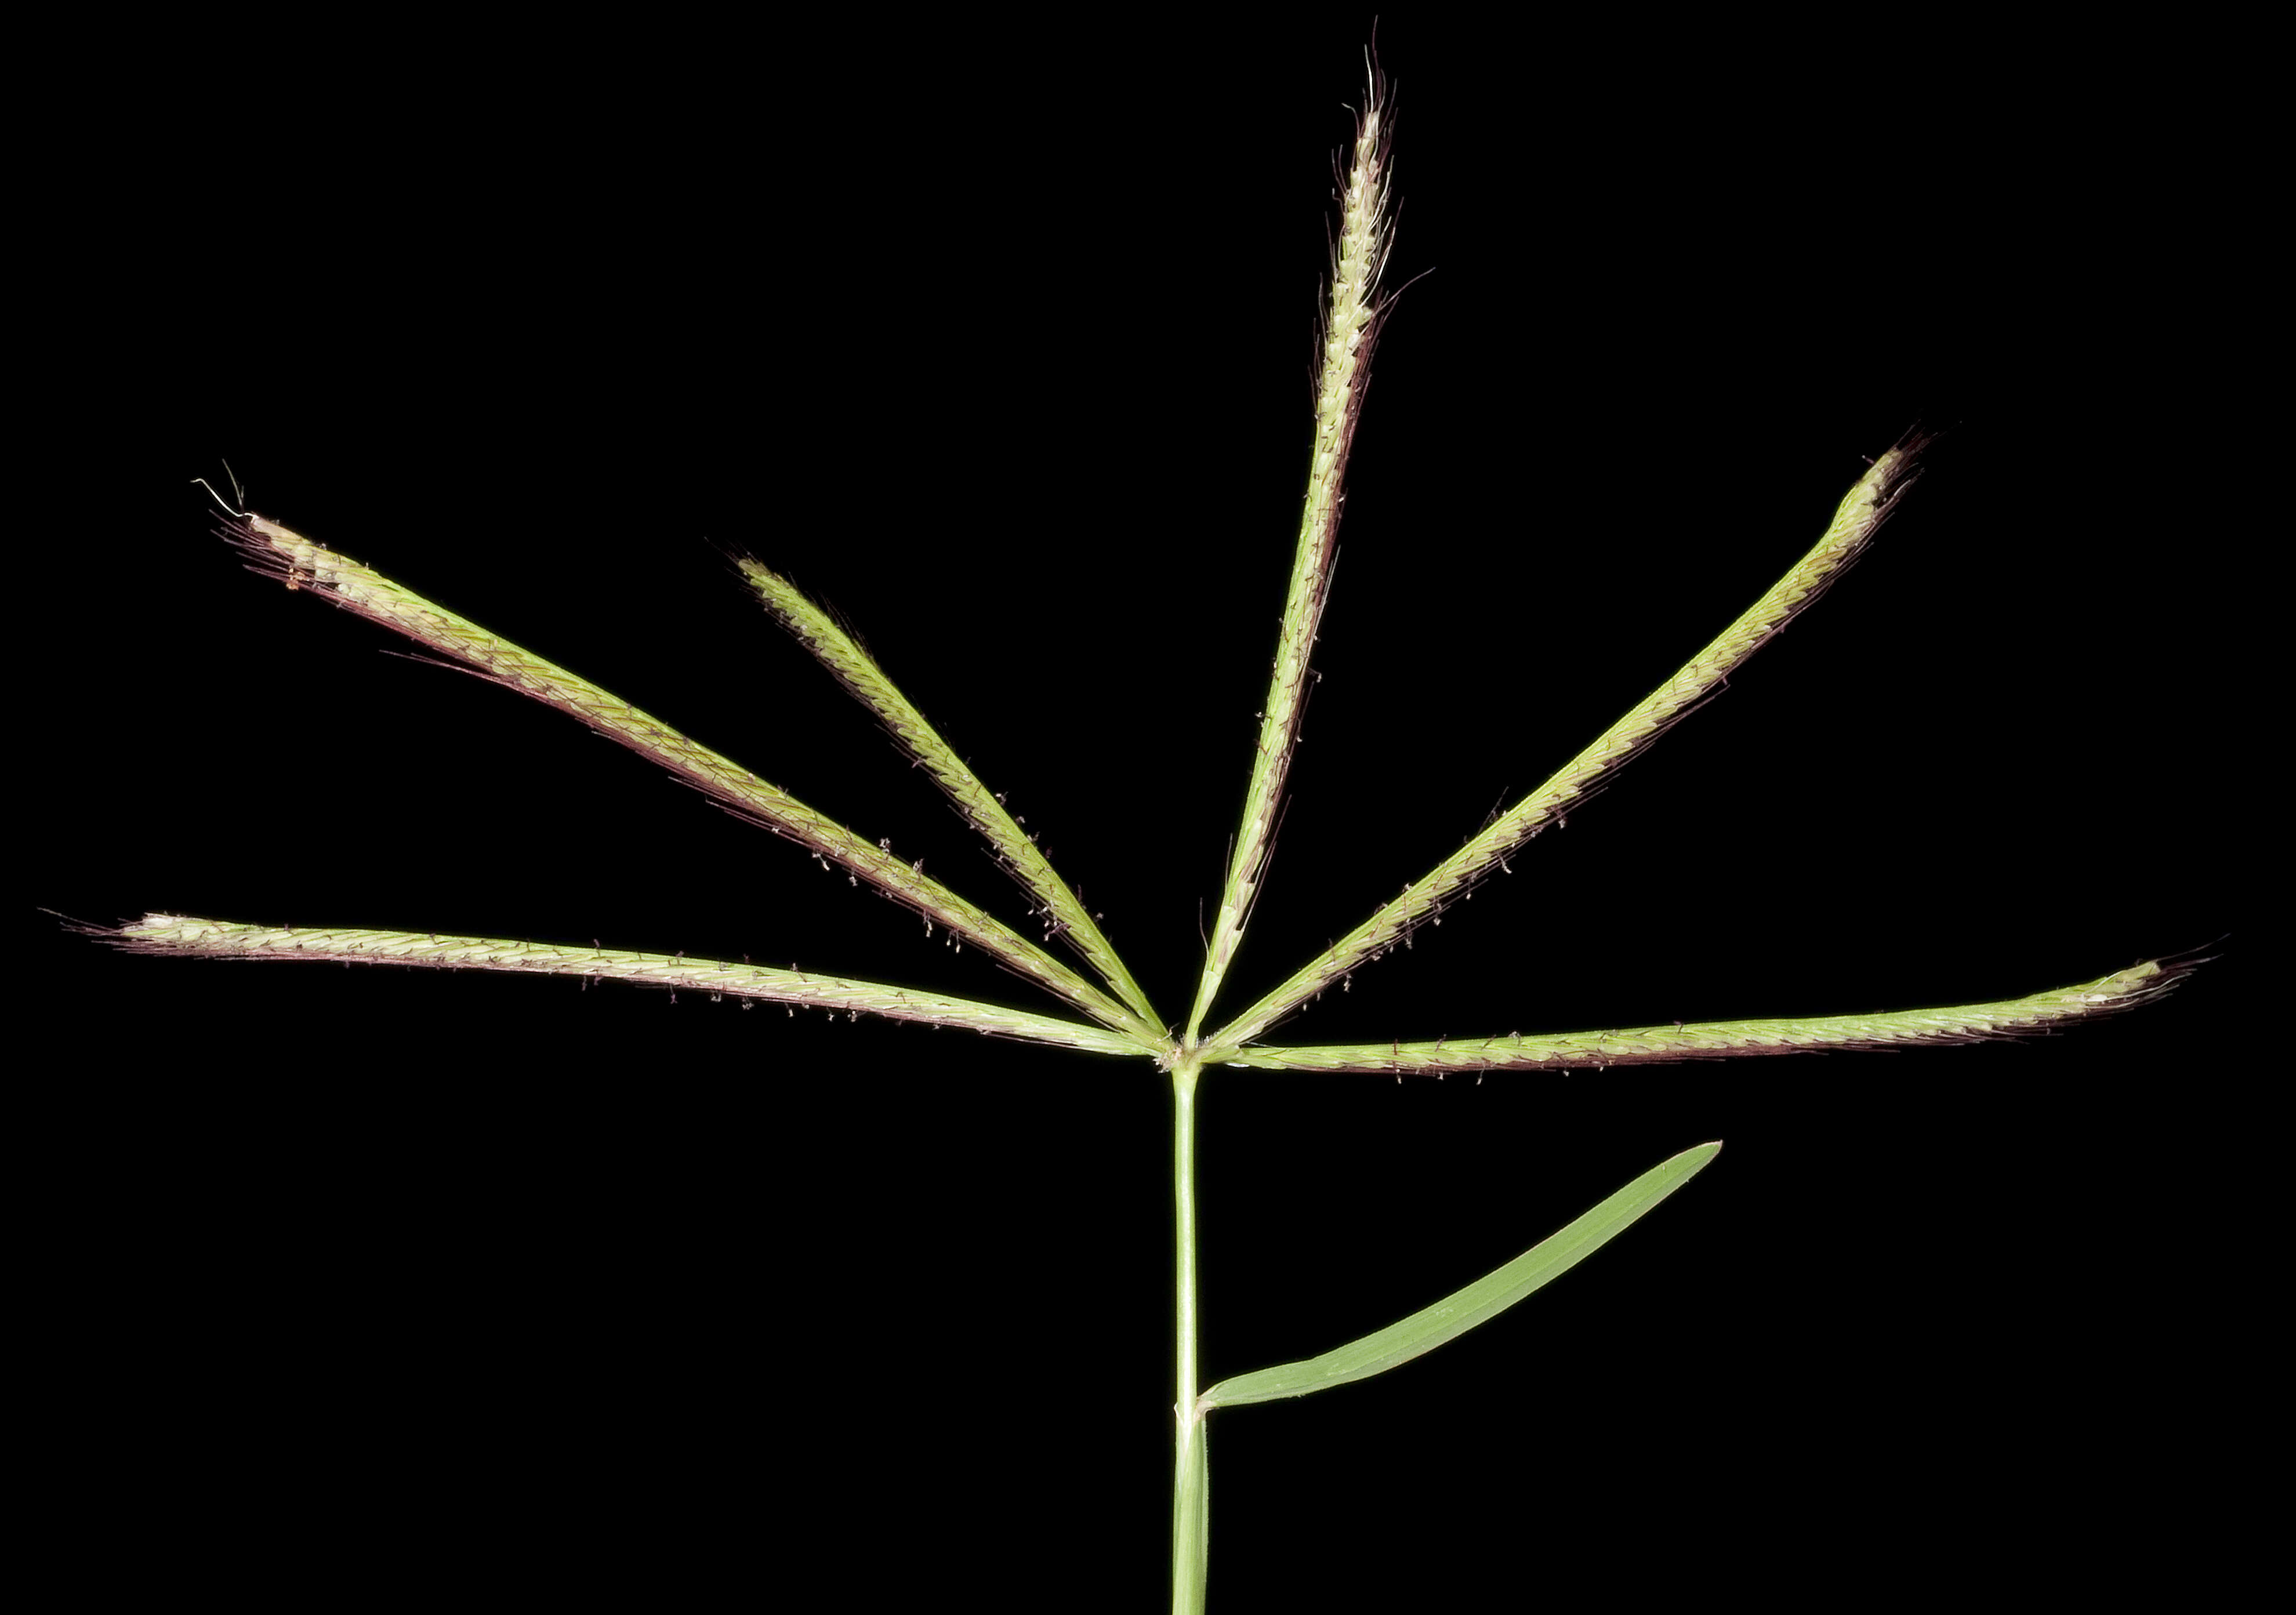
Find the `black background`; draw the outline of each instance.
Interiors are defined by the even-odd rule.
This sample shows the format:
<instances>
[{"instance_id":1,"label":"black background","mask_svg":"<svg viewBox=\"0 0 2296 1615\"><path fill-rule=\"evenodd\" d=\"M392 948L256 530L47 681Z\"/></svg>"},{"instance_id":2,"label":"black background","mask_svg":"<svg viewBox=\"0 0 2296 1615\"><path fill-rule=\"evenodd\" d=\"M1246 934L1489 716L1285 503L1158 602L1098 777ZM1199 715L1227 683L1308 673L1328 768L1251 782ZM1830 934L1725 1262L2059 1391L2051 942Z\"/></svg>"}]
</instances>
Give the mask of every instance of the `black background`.
<instances>
[{"instance_id":1,"label":"black background","mask_svg":"<svg viewBox=\"0 0 2296 1615\"><path fill-rule=\"evenodd\" d=\"M1084 890L1166 1017L1180 1020L1250 757L1297 512L1328 197L1365 29L1329 20L1267 39L863 27L775 40L476 42L391 74L316 47L293 119L193 88L167 149L142 154L66 307L102 308L54 411L79 447L35 549L37 905L100 922L146 911L611 943L816 967L1045 1008L992 968L566 720L462 676L396 660L387 634L239 570L192 478L230 460L255 507L590 676L1020 921L1023 906L864 715L744 598L718 547L748 548L837 608ZM2206 206L2142 109L2098 90L2045 119L1972 57L1939 77L1848 40L1855 70L1789 76L1754 38L1571 41L1389 23L1381 53L1399 89L1400 304L1378 353L1289 820L1226 1005L1240 1008L1543 778L1723 627L1810 545L1870 456L1918 420L1946 435L1873 553L1704 710L1442 925L1279 1035L1344 1042L1885 1008L2018 996L2240 930L2229 595L2250 569L2217 489L2251 448L2194 416L2216 308L2158 243ZM31 1020L47 1050L39 1314L73 1443L57 1487L193 1582L620 1586L652 1601L832 1569L863 1605L988 1587L1006 1608L1153 1608L1164 1595L1170 1422L1168 1094L1151 1070L1017 1045L558 980L125 958L33 915ZM1388 1379L1213 1422L1215 1607L1348 1609L1504 1573L1529 1589L1688 1577L1792 1596L1915 1578L2050 1578L2141 1535L2147 1573L2209 1550L2189 1488L2239 1414L2244 1303L2213 1242L2259 1191L2255 1064L2235 1042L2242 935L2218 964L2141 1014L2021 1045L1446 1083L1213 1071L1201 1107L1206 1380L1327 1349L1481 1275L1669 1153L1722 1137L1720 1160L1658 1215L1513 1315Z\"/></svg>"}]
</instances>

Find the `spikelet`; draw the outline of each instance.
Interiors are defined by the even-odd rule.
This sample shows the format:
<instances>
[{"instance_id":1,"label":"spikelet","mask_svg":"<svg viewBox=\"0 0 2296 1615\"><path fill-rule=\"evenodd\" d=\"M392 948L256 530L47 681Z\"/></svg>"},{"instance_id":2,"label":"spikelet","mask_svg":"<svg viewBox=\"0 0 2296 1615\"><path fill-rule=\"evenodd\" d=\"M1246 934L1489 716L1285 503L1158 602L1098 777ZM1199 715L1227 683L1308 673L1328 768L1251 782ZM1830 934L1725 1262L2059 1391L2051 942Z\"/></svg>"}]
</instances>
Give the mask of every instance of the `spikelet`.
<instances>
[{"instance_id":1,"label":"spikelet","mask_svg":"<svg viewBox=\"0 0 2296 1615\"><path fill-rule=\"evenodd\" d=\"M1341 229L1334 254L1332 291L1319 336L1320 365L1309 471L1285 610L1247 798L1188 1025L1188 1043L1193 1044L1233 960L1266 873L1312 675L1310 660L1325 602L1342 503L1345 468L1367 388L1372 348L1392 298L1382 298L1378 287L1390 250L1391 113L1382 77L1374 69L1357 127L1351 162L1342 179Z\"/></svg>"}]
</instances>

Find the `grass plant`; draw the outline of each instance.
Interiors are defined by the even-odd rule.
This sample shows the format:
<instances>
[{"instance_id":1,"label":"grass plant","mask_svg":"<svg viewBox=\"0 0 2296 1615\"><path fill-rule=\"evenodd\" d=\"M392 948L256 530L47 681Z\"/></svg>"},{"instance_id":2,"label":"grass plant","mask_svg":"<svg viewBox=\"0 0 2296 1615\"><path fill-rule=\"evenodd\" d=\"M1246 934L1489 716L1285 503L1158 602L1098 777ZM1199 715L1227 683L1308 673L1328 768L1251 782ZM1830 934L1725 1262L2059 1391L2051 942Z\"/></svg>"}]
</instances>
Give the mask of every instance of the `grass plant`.
<instances>
[{"instance_id":1,"label":"grass plant","mask_svg":"<svg viewBox=\"0 0 2296 1615\"><path fill-rule=\"evenodd\" d=\"M1293 562L1242 808L1217 900L1207 908L1202 963L1184 1017L1153 1003L1088 908L998 793L945 741L853 633L770 567L743 557L738 570L760 605L843 683L947 798L1027 897L1030 928L1008 924L883 840L872 840L661 720L278 521L232 506L229 535L261 573L383 625L444 660L572 716L782 839L816 864L906 907L937 942L985 955L1050 1002L1036 1010L819 970L424 931L253 924L155 914L106 934L138 953L460 968L628 981L844 1015L872 1015L1148 1063L1170 1083L1176 1263L1172 1609L1201 1611L1209 1562L1209 1418L1215 1410L1310 1394L1383 1373L1497 1316L1613 1238L1714 1160L1720 1144L1702 1142L1657 1164L1513 1261L1389 1327L1281 1365L1202 1384L1195 1150L1200 1090L1213 1071L1257 1070L1408 1078L1486 1077L1772 1053L1906 1047L2044 1032L2157 998L2191 962L2152 960L2075 985L2007 1000L1877 1013L1603 1028L1553 1036L1489 1029L1431 1040L1308 1045L1275 1039L1287 1021L1403 947L1537 850L1530 847L1673 724L1719 692L1730 673L1816 599L1857 556L1915 480L1927 440L1915 432L1879 455L1802 561L1679 669L1546 780L1269 990L1232 1011L1219 1005L1267 881L1316 669L1313 659L1332 583L1349 449L1361 417L1372 354L1395 299L1382 280L1390 252L1391 112L1374 77L1342 168L1341 212L1322 329L1312 447Z\"/></svg>"}]
</instances>

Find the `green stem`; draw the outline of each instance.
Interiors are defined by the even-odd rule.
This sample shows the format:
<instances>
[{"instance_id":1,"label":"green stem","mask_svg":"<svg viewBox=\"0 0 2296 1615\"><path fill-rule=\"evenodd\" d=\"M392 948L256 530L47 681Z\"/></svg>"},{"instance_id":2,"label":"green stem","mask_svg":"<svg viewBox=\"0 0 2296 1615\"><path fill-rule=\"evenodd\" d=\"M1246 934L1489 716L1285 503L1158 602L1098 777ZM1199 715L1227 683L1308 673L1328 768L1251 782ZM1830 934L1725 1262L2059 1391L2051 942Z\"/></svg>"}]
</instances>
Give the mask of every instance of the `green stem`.
<instances>
[{"instance_id":1,"label":"green stem","mask_svg":"<svg viewBox=\"0 0 2296 1615\"><path fill-rule=\"evenodd\" d=\"M1203 1411L1198 1405L1197 1378L1198 1296L1197 1243L1194 1197L1194 1109L1200 1067L1193 1052L1179 1057L1172 1066L1177 1337L1176 1459L1173 1519L1173 1615L1202 1615L1208 1554L1208 1472Z\"/></svg>"}]
</instances>

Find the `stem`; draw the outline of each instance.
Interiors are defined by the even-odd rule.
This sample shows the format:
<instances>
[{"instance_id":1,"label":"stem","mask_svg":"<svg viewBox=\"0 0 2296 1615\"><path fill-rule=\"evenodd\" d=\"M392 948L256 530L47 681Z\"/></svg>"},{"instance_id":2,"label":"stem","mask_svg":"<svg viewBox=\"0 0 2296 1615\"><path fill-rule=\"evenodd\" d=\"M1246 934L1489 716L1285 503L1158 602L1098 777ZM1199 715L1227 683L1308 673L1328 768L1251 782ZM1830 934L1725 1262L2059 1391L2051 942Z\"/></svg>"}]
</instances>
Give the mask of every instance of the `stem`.
<instances>
[{"instance_id":1,"label":"stem","mask_svg":"<svg viewBox=\"0 0 2296 1615\"><path fill-rule=\"evenodd\" d=\"M1173 1615L1202 1615L1208 1561L1208 1472L1203 1411L1198 1406L1197 1373L1198 1299L1197 1239L1194 1199L1194 1110L1199 1066L1194 1053L1182 1054L1172 1066L1177 1344L1176 1455L1173 1521Z\"/></svg>"}]
</instances>

